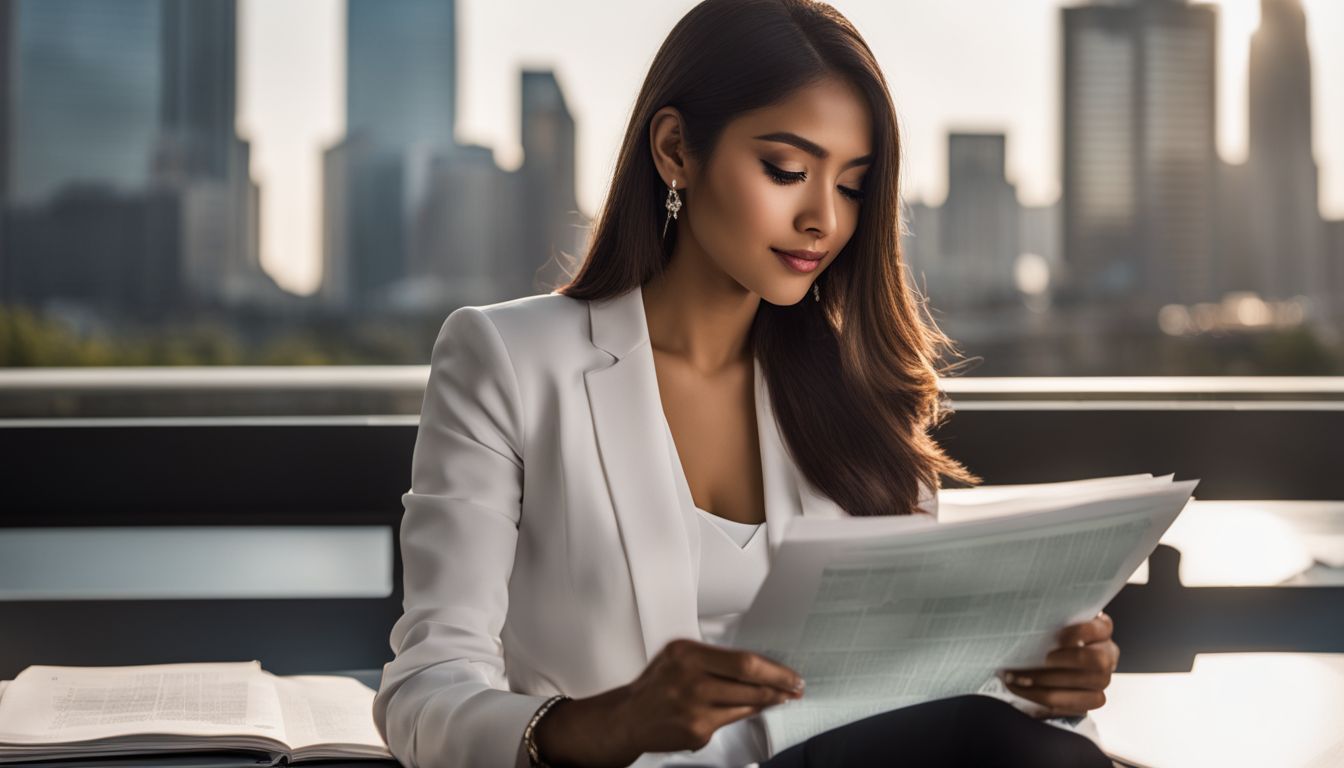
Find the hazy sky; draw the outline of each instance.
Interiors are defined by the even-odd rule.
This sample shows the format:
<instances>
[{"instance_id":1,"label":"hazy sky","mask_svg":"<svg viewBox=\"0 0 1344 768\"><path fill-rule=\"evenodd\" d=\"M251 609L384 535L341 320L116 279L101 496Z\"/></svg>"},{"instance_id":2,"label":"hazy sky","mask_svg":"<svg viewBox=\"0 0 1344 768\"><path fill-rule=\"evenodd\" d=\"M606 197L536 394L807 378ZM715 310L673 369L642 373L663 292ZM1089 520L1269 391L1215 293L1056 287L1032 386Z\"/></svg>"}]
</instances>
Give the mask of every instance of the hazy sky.
<instances>
[{"instance_id":1,"label":"hazy sky","mask_svg":"<svg viewBox=\"0 0 1344 768\"><path fill-rule=\"evenodd\" d=\"M1008 172L1025 204L1049 203L1059 197L1060 6L1080 4L1069 0L836 0L831 3L851 20L873 48L891 86L904 131L907 196L940 203L945 194L946 132L950 129L1002 130L1008 134ZM578 203L592 215L604 194L634 98L656 50L675 23L697 0L615 2L611 0L458 0L459 73L457 141L491 146L500 165L513 169L522 161L518 137L519 68L553 67L578 125ZM284 287L302 293L314 291L320 278L321 155L344 131L344 0L240 0L239 132L252 141L252 175L262 186L262 261ZM1302 0L1307 13L1313 64L1316 158L1321 167L1322 213L1344 219L1344 46L1326 46L1327 35L1344 33L1344 0ZM1220 0L1218 146L1224 159L1240 162L1246 154L1246 64L1250 34L1258 23L1260 0Z\"/></svg>"}]
</instances>

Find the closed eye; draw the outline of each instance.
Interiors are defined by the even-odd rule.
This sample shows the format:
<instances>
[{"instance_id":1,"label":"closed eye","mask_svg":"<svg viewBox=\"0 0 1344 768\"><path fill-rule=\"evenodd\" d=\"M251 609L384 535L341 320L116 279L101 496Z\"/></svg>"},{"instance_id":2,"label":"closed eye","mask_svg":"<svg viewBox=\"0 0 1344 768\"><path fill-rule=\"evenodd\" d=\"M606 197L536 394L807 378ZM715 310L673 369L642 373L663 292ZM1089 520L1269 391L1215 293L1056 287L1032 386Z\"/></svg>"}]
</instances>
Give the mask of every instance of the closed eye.
<instances>
[{"instance_id":1,"label":"closed eye","mask_svg":"<svg viewBox=\"0 0 1344 768\"><path fill-rule=\"evenodd\" d=\"M787 172L762 159L762 164L768 176L776 183L786 185L806 180L806 172ZM842 195L857 202L863 199L863 190L837 186Z\"/></svg>"}]
</instances>

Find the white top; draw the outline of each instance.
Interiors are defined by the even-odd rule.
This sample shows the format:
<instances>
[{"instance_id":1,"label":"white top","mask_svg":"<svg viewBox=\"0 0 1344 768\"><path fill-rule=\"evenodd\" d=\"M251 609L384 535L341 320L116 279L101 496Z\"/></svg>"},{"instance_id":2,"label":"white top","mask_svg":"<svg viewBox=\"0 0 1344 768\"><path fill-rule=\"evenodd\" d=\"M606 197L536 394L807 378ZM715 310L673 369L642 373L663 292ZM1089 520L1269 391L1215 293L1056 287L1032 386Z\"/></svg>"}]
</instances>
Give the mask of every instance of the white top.
<instances>
[{"instance_id":1,"label":"white top","mask_svg":"<svg viewBox=\"0 0 1344 768\"><path fill-rule=\"evenodd\" d=\"M767 536L764 524L743 524L711 513L695 505L669 427L666 433L682 509L698 518L701 539L697 601L700 629L704 642L717 643L729 633L751 602L764 580L769 567ZM729 724L716 731L708 744L698 750L666 754L661 765L667 767L686 765L740 768L753 765L769 756L764 728L759 716L752 716Z\"/></svg>"},{"instance_id":2,"label":"white top","mask_svg":"<svg viewBox=\"0 0 1344 768\"><path fill-rule=\"evenodd\" d=\"M697 596L698 614L704 642L718 642L726 637L748 607L764 580L769 566L764 524L742 524L719 516L694 506L700 523L701 533L701 551Z\"/></svg>"}]
</instances>

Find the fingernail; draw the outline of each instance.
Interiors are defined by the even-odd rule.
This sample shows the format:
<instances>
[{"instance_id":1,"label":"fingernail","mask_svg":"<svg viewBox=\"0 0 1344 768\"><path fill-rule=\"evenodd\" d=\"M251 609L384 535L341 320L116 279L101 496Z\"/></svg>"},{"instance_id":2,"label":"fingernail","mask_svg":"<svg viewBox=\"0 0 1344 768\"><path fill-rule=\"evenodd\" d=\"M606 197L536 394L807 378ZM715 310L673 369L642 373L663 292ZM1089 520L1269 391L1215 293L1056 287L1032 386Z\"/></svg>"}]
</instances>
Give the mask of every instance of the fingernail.
<instances>
[{"instance_id":1,"label":"fingernail","mask_svg":"<svg viewBox=\"0 0 1344 768\"><path fill-rule=\"evenodd\" d=\"M1075 642L1077 647L1083 647L1086 643L1082 640L1080 639Z\"/></svg>"},{"instance_id":2,"label":"fingernail","mask_svg":"<svg viewBox=\"0 0 1344 768\"><path fill-rule=\"evenodd\" d=\"M1031 687L1033 683L1032 679L1028 677L1016 677L1016 684L1020 687Z\"/></svg>"},{"instance_id":3,"label":"fingernail","mask_svg":"<svg viewBox=\"0 0 1344 768\"><path fill-rule=\"evenodd\" d=\"M797 678L794 683L793 687L794 691L801 692L805 687L805 680L801 678Z\"/></svg>"},{"instance_id":4,"label":"fingernail","mask_svg":"<svg viewBox=\"0 0 1344 768\"><path fill-rule=\"evenodd\" d=\"M1005 683L1009 684L1013 684L1016 678L1014 674L1010 672L1005 672L1003 678Z\"/></svg>"}]
</instances>

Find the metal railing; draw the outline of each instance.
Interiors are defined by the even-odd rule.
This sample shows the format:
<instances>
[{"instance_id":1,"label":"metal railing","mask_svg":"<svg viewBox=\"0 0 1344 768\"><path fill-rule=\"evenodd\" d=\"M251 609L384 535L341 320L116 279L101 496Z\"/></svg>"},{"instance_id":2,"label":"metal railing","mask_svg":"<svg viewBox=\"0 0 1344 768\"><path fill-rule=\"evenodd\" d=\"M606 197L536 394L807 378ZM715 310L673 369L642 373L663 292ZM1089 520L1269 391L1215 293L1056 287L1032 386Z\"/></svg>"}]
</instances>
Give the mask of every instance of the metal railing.
<instances>
[{"instance_id":1,"label":"metal railing","mask_svg":"<svg viewBox=\"0 0 1344 768\"><path fill-rule=\"evenodd\" d=\"M404 366L87 368L0 369L0 419L369 416L418 416L429 371L428 365ZM1135 409L1228 410L1344 410L1344 377L1052 377L988 378L966 377L943 379L942 386L956 410L1031 408L1105 410Z\"/></svg>"}]
</instances>

